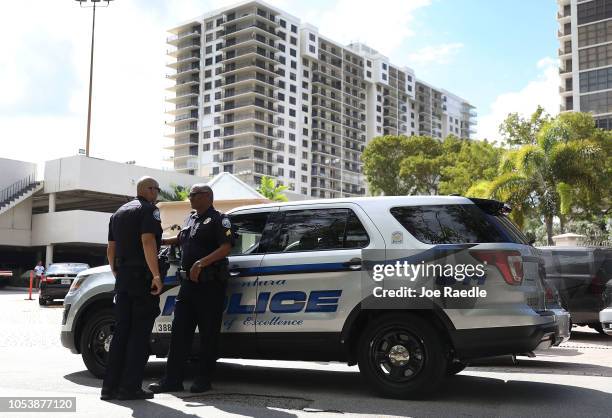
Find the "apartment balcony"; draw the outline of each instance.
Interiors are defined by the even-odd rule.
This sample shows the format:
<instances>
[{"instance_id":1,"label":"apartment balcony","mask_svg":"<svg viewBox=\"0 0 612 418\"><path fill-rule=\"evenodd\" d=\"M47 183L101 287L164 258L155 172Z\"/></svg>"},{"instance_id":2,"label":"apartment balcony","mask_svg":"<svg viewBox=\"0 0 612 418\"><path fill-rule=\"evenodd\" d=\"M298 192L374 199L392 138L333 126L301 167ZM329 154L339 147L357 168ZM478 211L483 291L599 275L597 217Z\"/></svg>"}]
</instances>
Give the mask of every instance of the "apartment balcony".
<instances>
[{"instance_id":1,"label":"apartment balcony","mask_svg":"<svg viewBox=\"0 0 612 418\"><path fill-rule=\"evenodd\" d=\"M214 122L216 126L222 127L230 125L241 124L257 121L258 123L262 123L270 127L275 127L276 125L271 115L260 112L251 112L247 113L239 113L231 115L227 115L223 118L219 117L215 117Z\"/></svg>"},{"instance_id":2,"label":"apartment balcony","mask_svg":"<svg viewBox=\"0 0 612 418\"><path fill-rule=\"evenodd\" d=\"M176 90L176 95L172 97L166 97L164 101L171 103L175 103L186 100L191 99L197 99L199 95L199 86L194 86L190 89L184 89Z\"/></svg>"},{"instance_id":3,"label":"apartment balcony","mask_svg":"<svg viewBox=\"0 0 612 418\"><path fill-rule=\"evenodd\" d=\"M572 73L572 69L571 67L567 69L565 68L559 68L559 74L561 75L565 74Z\"/></svg>"},{"instance_id":4,"label":"apartment balcony","mask_svg":"<svg viewBox=\"0 0 612 418\"><path fill-rule=\"evenodd\" d=\"M223 102L230 100L235 100L240 98L253 97L259 97L260 99L272 101L277 103L277 98L272 94L269 93L269 88L268 90L261 86L254 85L249 87L244 87L237 89L226 89L221 100Z\"/></svg>"},{"instance_id":5,"label":"apartment balcony","mask_svg":"<svg viewBox=\"0 0 612 418\"><path fill-rule=\"evenodd\" d=\"M188 157L190 158L186 158L178 160L175 159L174 164L174 169L177 171L191 170L195 170L199 168L199 162L197 157Z\"/></svg>"},{"instance_id":6,"label":"apartment balcony","mask_svg":"<svg viewBox=\"0 0 612 418\"><path fill-rule=\"evenodd\" d=\"M559 23L566 23L570 22L571 18L571 14L569 13L564 13L560 11L558 11L557 14L557 19Z\"/></svg>"},{"instance_id":7,"label":"apartment balcony","mask_svg":"<svg viewBox=\"0 0 612 418\"><path fill-rule=\"evenodd\" d=\"M234 74L238 74L250 71L257 70L258 72L262 72L272 77L277 77L274 67L270 62L267 67L265 64L254 59L251 59L250 61L242 63L233 63L223 66L221 73L222 74L227 77L229 75Z\"/></svg>"},{"instance_id":8,"label":"apartment balcony","mask_svg":"<svg viewBox=\"0 0 612 418\"><path fill-rule=\"evenodd\" d=\"M192 28L186 31L181 32L175 35L170 35L172 36L167 37L166 42L167 43L174 46L178 45L181 41L189 39L197 38L201 36L201 30L198 26L198 28Z\"/></svg>"},{"instance_id":9,"label":"apartment balcony","mask_svg":"<svg viewBox=\"0 0 612 418\"><path fill-rule=\"evenodd\" d=\"M190 74L195 74L199 73L200 69L199 63L195 64L188 65L190 64L188 64L181 67L178 67L176 72L171 74L167 74L166 77L171 79L175 79L180 76L184 76Z\"/></svg>"},{"instance_id":10,"label":"apartment balcony","mask_svg":"<svg viewBox=\"0 0 612 418\"><path fill-rule=\"evenodd\" d=\"M558 48L558 57L562 59L569 58L571 58L571 49L567 50L567 51L560 48L559 50Z\"/></svg>"},{"instance_id":11,"label":"apartment balcony","mask_svg":"<svg viewBox=\"0 0 612 418\"><path fill-rule=\"evenodd\" d=\"M176 102L174 109L166 110L165 112L166 114L175 115L187 111L194 110L198 109L198 102L197 98L193 98L190 100L185 100L180 102Z\"/></svg>"},{"instance_id":12,"label":"apartment balcony","mask_svg":"<svg viewBox=\"0 0 612 418\"><path fill-rule=\"evenodd\" d=\"M166 51L168 56L176 57L182 54L188 53L192 51L198 51L201 47L201 43L199 39L197 40L189 41L182 43L178 44L175 49L171 49Z\"/></svg>"},{"instance_id":13,"label":"apartment balcony","mask_svg":"<svg viewBox=\"0 0 612 418\"><path fill-rule=\"evenodd\" d=\"M268 25L269 21L261 16L254 15L249 18L243 20L239 22L233 21L229 24L226 24L224 34L225 37L232 35L236 37L252 33L258 33L265 36L271 37L276 40L282 39L276 33L275 28L278 25L272 26Z\"/></svg>"},{"instance_id":14,"label":"apartment balcony","mask_svg":"<svg viewBox=\"0 0 612 418\"><path fill-rule=\"evenodd\" d=\"M176 138L173 144L165 147L163 148L171 150L182 148L185 148L194 146L198 147L198 136L197 134L193 134L183 138Z\"/></svg>"},{"instance_id":15,"label":"apartment balcony","mask_svg":"<svg viewBox=\"0 0 612 418\"><path fill-rule=\"evenodd\" d=\"M559 86L559 92L561 96L569 96L573 94L573 87L569 86L571 87L569 89L565 89L567 88L563 86Z\"/></svg>"},{"instance_id":16,"label":"apartment balcony","mask_svg":"<svg viewBox=\"0 0 612 418\"><path fill-rule=\"evenodd\" d=\"M276 113L275 107L271 104L262 103L257 100L251 100L239 101L238 103L230 104L226 103L221 109L220 113L224 113L233 112L240 109L240 110L245 109L260 110L262 109L266 111Z\"/></svg>"},{"instance_id":17,"label":"apartment balcony","mask_svg":"<svg viewBox=\"0 0 612 418\"><path fill-rule=\"evenodd\" d=\"M256 73L257 69L252 69L250 73L238 75L228 75L223 81L222 86L227 88L232 87L236 88L240 85L247 84L256 84L261 85L265 87L275 87L274 78L277 75L267 77L261 74Z\"/></svg>"},{"instance_id":18,"label":"apartment balcony","mask_svg":"<svg viewBox=\"0 0 612 418\"><path fill-rule=\"evenodd\" d=\"M173 158L174 161L181 159L189 158L198 156L198 151L196 145L195 149L186 148L184 149L179 149L175 150Z\"/></svg>"},{"instance_id":19,"label":"apartment balcony","mask_svg":"<svg viewBox=\"0 0 612 418\"><path fill-rule=\"evenodd\" d=\"M184 114L179 115L175 117L175 119L171 121L167 121L166 124L168 126L181 126L186 123L190 123L197 122L198 118L197 111L193 112L191 112Z\"/></svg>"},{"instance_id":20,"label":"apartment balcony","mask_svg":"<svg viewBox=\"0 0 612 418\"><path fill-rule=\"evenodd\" d=\"M194 87L199 85L199 77L197 74L184 79L179 80L178 79L176 84L165 89L168 91L173 91L182 90L186 88ZM190 92L192 91L190 88Z\"/></svg>"},{"instance_id":21,"label":"apartment balcony","mask_svg":"<svg viewBox=\"0 0 612 418\"><path fill-rule=\"evenodd\" d=\"M232 63L237 62L244 61L248 59L260 59L264 62L272 63L274 65L277 63L274 52L268 51L261 47L255 46L249 46L238 49L230 50L223 54L224 63L226 66Z\"/></svg>"},{"instance_id":22,"label":"apartment balcony","mask_svg":"<svg viewBox=\"0 0 612 418\"><path fill-rule=\"evenodd\" d=\"M558 37L559 39L563 39L571 36L571 31L567 31L567 32L558 30Z\"/></svg>"},{"instance_id":23,"label":"apartment balcony","mask_svg":"<svg viewBox=\"0 0 612 418\"><path fill-rule=\"evenodd\" d=\"M281 51L275 46L275 42L266 38L265 36L258 34L254 37L250 36L246 36L226 41L220 50L221 52L226 53L237 48L242 47L259 47L264 48L268 51L275 53Z\"/></svg>"},{"instance_id":24,"label":"apartment balcony","mask_svg":"<svg viewBox=\"0 0 612 418\"><path fill-rule=\"evenodd\" d=\"M174 138L178 136L183 136L193 134L197 134L198 132L197 122L192 122L188 124L186 124L183 126L176 126L174 132L164 135L168 137Z\"/></svg>"},{"instance_id":25,"label":"apartment balcony","mask_svg":"<svg viewBox=\"0 0 612 418\"><path fill-rule=\"evenodd\" d=\"M223 133L220 139L233 138L247 136L251 137L256 136L272 138L276 138L274 131L272 130L261 127L261 126L252 125L250 126L245 126L238 128L226 128Z\"/></svg>"},{"instance_id":26,"label":"apartment balcony","mask_svg":"<svg viewBox=\"0 0 612 418\"><path fill-rule=\"evenodd\" d=\"M200 58L200 53L195 51L191 53L183 56L177 57L177 60L167 63L166 66L170 68L177 68L180 66L193 63L195 62L199 62Z\"/></svg>"},{"instance_id":27,"label":"apartment balcony","mask_svg":"<svg viewBox=\"0 0 612 418\"><path fill-rule=\"evenodd\" d=\"M253 138L247 138L227 140L223 141L221 150L232 150L242 148L259 148L263 149L267 151L275 151L274 142L271 140L258 137Z\"/></svg>"}]
</instances>

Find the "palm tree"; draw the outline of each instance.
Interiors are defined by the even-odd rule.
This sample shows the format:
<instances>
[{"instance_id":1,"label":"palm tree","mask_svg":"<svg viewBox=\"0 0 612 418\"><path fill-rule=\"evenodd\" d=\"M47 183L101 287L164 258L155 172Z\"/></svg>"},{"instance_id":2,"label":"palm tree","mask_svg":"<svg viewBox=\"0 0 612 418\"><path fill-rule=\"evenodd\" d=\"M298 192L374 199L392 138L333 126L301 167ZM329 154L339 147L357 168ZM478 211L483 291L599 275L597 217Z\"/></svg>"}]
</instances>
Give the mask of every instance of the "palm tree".
<instances>
[{"instance_id":1,"label":"palm tree","mask_svg":"<svg viewBox=\"0 0 612 418\"><path fill-rule=\"evenodd\" d=\"M171 184L172 190L168 191L169 190L161 190L159 194L159 200L167 202L174 201L184 201L188 199L189 189L181 185Z\"/></svg>"},{"instance_id":2,"label":"palm tree","mask_svg":"<svg viewBox=\"0 0 612 418\"><path fill-rule=\"evenodd\" d=\"M471 188L468 194L478 194L508 202L513 208L512 218L521 226L527 214L533 210L544 218L546 229L548 244L552 246L553 219L556 215L563 221L564 217L570 213L572 197L577 190L595 192L596 176L591 167L593 162L604 157L600 145L588 139L578 140L570 140L570 130L560 120L554 120L546 124L539 132L536 143L524 145L517 149L507 152L500 164L499 176L492 181L480 183Z\"/></svg>"},{"instance_id":3,"label":"palm tree","mask_svg":"<svg viewBox=\"0 0 612 418\"><path fill-rule=\"evenodd\" d=\"M277 186L275 180L266 176L263 176L260 184L257 190L262 195L270 200L275 201L280 201L284 202L288 200L286 196L282 192L288 188L286 186L282 185Z\"/></svg>"}]
</instances>

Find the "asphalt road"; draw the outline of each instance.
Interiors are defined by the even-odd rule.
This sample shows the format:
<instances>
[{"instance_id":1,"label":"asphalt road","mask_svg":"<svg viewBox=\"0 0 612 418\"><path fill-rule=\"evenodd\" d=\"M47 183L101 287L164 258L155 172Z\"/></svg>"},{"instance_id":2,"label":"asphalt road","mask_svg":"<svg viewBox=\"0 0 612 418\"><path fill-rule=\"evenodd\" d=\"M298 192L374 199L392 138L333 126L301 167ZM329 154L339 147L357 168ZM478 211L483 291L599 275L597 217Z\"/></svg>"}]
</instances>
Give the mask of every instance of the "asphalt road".
<instances>
[{"instance_id":1,"label":"asphalt road","mask_svg":"<svg viewBox=\"0 0 612 418\"><path fill-rule=\"evenodd\" d=\"M62 305L40 307L37 301L26 301L27 292L6 289L0 291L0 397L76 397L76 412L52 413L53 417L132 417L237 416L282 418L300 416L458 416L609 417L612 410L612 337L601 336L588 329L580 328L573 332L572 339L561 347L540 354L534 359L520 357L516 365L508 358L500 358L474 365L455 377L448 379L435 396L425 400L414 401L381 399L370 392L359 375L357 368L335 363L318 363L271 361L222 360L213 391L196 397L188 392L156 395L155 399L148 401L103 402L99 400L100 382L89 374L80 358L62 347L59 339ZM146 369L145 384L161 378L166 361L152 357ZM45 416L48 414L19 412L0 416Z\"/></svg>"}]
</instances>

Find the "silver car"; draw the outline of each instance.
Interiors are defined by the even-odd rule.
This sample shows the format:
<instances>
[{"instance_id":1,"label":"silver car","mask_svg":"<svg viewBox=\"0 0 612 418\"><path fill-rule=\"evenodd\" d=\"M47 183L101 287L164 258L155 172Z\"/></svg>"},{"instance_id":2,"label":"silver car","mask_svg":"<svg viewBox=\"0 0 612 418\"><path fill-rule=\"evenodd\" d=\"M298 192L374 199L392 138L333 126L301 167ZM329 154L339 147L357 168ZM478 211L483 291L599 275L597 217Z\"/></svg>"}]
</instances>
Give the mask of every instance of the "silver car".
<instances>
[{"instance_id":1,"label":"silver car","mask_svg":"<svg viewBox=\"0 0 612 418\"><path fill-rule=\"evenodd\" d=\"M222 357L265 359L336 361L357 364L373 389L386 396L413 397L432 392L445 376L460 372L471 359L497 355L526 353L560 343L569 331L554 311L547 310L541 260L537 252L505 215L506 207L500 202L451 196L407 196L334 199L260 205L238 208L229 212L237 242L229 259L230 273L221 332L220 352ZM61 337L63 345L82 355L87 368L96 376L103 376L114 324L112 307L114 280L107 265L80 273L66 298ZM454 276L429 278L422 276L400 282L420 289L415 296L386 298L375 295L400 283L397 276L381 282L373 279L373 270L390 266L401 260L414 266L441 264L455 270ZM161 314L155 321L150 345L151 353L163 358L168 353L175 300L179 288L173 266L168 274L160 301ZM480 265L485 275L477 279L458 279L460 263ZM471 296L455 297L452 292L468 292ZM435 296L435 290L444 290L444 296Z\"/></svg>"}]
</instances>

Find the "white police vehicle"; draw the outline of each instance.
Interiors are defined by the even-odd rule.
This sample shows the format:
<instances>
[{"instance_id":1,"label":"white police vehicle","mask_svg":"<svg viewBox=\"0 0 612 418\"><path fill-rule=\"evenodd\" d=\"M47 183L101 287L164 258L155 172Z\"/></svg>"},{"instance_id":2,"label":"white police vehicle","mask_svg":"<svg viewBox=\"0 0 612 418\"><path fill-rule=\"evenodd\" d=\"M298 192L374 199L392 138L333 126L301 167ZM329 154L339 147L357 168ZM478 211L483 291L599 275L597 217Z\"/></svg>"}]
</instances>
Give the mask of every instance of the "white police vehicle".
<instances>
[{"instance_id":1,"label":"white police vehicle","mask_svg":"<svg viewBox=\"0 0 612 418\"><path fill-rule=\"evenodd\" d=\"M459 373L470 359L497 355L525 353L561 342L555 313L546 309L538 250L529 245L523 235L502 213L503 203L453 196L402 197L371 197L276 203L237 208L229 212L237 243L229 259L230 274L222 328L220 356L230 358L339 361L356 364L374 389L384 395L397 397L418 396L432 391L445 376ZM452 256L442 256L446 260L457 261L456 254L474 263L487 261L487 279L478 286L494 296L479 301L476 307L415 307L408 298L398 309L366 308L364 302L371 297L361 291L365 270L363 256L370 249L388 257L396 251L407 251L427 257L439 250ZM107 265L81 272L65 300L61 337L63 345L82 356L88 369L96 376L103 376L114 324L112 306L114 279ZM160 301L161 314L155 321L150 343L151 353L163 358L168 353L175 297L179 291L171 268ZM194 353L199 341L194 338Z\"/></svg>"}]
</instances>

